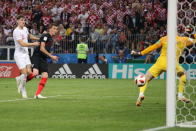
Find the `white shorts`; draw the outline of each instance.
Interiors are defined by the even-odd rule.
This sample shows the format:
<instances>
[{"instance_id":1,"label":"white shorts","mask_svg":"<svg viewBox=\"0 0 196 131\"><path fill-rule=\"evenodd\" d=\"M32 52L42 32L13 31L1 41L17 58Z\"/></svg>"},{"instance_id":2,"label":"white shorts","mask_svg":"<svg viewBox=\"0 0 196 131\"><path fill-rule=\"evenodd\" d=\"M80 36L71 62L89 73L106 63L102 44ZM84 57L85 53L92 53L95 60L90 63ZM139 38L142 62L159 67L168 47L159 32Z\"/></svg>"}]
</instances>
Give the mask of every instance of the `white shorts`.
<instances>
[{"instance_id":1,"label":"white shorts","mask_svg":"<svg viewBox=\"0 0 196 131\"><path fill-rule=\"evenodd\" d=\"M31 63L29 55L16 55L15 53L14 58L17 65L20 70L24 68L26 68L27 65L31 65Z\"/></svg>"}]
</instances>

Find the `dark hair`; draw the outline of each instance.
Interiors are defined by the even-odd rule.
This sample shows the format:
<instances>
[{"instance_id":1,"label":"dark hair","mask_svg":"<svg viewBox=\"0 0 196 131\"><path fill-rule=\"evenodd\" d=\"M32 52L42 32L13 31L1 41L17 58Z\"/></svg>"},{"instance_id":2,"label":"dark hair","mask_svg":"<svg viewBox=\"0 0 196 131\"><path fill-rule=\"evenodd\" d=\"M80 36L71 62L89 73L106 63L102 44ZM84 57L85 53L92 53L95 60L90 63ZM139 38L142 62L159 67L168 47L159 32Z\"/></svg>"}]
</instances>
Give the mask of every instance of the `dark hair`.
<instances>
[{"instance_id":1,"label":"dark hair","mask_svg":"<svg viewBox=\"0 0 196 131\"><path fill-rule=\"evenodd\" d=\"M18 20L22 18L26 18L22 15L18 15L17 17L17 21Z\"/></svg>"},{"instance_id":2,"label":"dark hair","mask_svg":"<svg viewBox=\"0 0 196 131\"><path fill-rule=\"evenodd\" d=\"M53 26L57 26L58 28L58 24L56 23L53 23L49 24L47 29L49 29L53 27Z\"/></svg>"},{"instance_id":3,"label":"dark hair","mask_svg":"<svg viewBox=\"0 0 196 131\"><path fill-rule=\"evenodd\" d=\"M81 35L80 37L80 41L83 42L85 42L87 38L86 37L85 35Z\"/></svg>"}]
</instances>

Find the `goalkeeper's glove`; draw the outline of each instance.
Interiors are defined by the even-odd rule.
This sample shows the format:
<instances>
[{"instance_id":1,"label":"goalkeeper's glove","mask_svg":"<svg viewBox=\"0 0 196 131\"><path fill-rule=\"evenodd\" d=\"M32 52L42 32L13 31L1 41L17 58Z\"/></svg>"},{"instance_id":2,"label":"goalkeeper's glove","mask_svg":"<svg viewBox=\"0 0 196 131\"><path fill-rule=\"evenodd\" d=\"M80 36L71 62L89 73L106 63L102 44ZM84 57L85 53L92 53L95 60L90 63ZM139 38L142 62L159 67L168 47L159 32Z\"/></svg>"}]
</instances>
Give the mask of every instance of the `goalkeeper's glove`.
<instances>
[{"instance_id":1,"label":"goalkeeper's glove","mask_svg":"<svg viewBox=\"0 0 196 131\"><path fill-rule=\"evenodd\" d=\"M133 50L131 51L131 55L135 56L133 57L138 57L142 56L141 53L142 52L138 52Z\"/></svg>"}]
</instances>

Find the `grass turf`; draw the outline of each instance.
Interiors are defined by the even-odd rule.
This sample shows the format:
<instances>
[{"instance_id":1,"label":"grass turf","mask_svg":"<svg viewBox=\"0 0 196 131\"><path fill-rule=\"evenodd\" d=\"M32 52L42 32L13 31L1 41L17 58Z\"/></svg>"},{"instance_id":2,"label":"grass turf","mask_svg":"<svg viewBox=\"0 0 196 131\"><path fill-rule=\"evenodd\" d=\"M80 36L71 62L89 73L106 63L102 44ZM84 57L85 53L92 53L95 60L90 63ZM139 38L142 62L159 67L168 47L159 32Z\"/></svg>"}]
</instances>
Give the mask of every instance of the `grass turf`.
<instances>
[{"instance_id":1,"label":"grass turf","mask_svg":"<svg viewBox=\"0 0 196 131\"><path fill-rule=\"evenodd\" d=\"M0 78L0 130L5 131L77 131L134 131L157 127L164 126L165 124L165 80L155 80L150 83L142 107L135 107L135 101L138 95L138 91L137 87L134 87L133 81L127 80L114 80L109 79L105 80L86 79L49 79L47 84L42 94L42 95L51 97L44 99L29 99L23 100L19 94L17 94L16 83L14 79L4 79ZM27 83L27 91L29 98L33 98L39 79L35 79ZM183 130L190 131L193 129L183 128L172 128L172 131Z\"/></svg>"}]
</instances>

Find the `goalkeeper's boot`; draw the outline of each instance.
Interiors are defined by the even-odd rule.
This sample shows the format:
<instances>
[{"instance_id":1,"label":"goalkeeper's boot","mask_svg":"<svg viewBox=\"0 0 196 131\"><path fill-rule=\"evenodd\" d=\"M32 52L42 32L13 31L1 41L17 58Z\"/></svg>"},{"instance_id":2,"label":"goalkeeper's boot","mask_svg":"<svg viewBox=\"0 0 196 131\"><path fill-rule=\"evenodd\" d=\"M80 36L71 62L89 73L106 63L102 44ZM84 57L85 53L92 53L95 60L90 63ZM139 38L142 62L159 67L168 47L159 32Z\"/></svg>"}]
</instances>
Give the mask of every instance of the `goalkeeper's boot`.
<instances>
[{"instance_id":1,"label":"goalkeeper's boot","mask_svg":"<svg viewBox=\"0 0 196 131\"><path fill-rule=\"evenodd\" d=\"M178 97L178 101L185 102L186 103L190 103L191 102L190 99L187 98L183 96L182 97Z\"/></svg>"},{"instance_id":2,"label":"goalkeeper's boot","mask_svg":"<svg viewBox=\"0 0 196 131\"><path fill-rule=\"evenodd\" d=\"M141 106L142 104L143 99L144 101L144 95L140 95L137 100L136 102L136 106Z\"/></svg>"}]
</instances>

